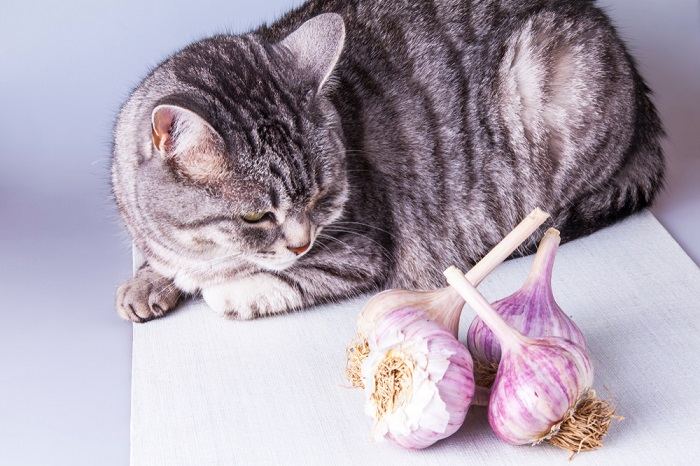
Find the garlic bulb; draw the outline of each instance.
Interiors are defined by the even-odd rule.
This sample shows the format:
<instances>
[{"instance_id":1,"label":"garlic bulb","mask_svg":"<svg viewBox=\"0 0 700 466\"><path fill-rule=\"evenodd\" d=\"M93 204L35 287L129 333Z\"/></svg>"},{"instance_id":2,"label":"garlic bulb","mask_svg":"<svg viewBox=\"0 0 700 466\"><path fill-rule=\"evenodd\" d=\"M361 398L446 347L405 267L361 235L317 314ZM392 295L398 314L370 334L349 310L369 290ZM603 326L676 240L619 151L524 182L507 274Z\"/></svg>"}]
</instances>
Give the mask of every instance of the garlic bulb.
<instances>
[{"instance_id":1,"label":"garlic bulb","mask_svg":"<svg viewBox=\"0 0 700 466\"><path fill-rule=\"evenodd\" d=\"M565 449L575 452L599 448L614 415L614 409L609 403L597 399L592 389L593 371L586 347L560 337L531 338L524 335L509 325L463 275L461 271L453 267L445 272L448 282L455 288L493 333L500 343L501 358L489 401L489 423L498 437L511 444L536 444L546 441Z\"/></svg>"},{"instance_id":2,"label":"garlic bulb","mask_svg":"<svg viewBox=\"0 0 700 466\"><path fill-rule=\"evenodd\" d=\"M474 394L472 360L466 348L446 329L430 319L423 311L409 308L403 308L386 313L377 319L375 327L367 337L369 351L361 366L361 374L366 401L365 412L374 419L373 431L375 439L388 439L405 448L412 449L423 449L456 432L463 423Z\"/></svg>"},{"instance_id":3,"label":"garlic bulb","mask_svg":"<svg viewBox=\"0 0 700 466\"><path fill-rule=\"evenodd\" d=\"M554 262L561 239L558 230L552 228L547 231L540 244L528 277L522 288L510 296L491 304L497 313L509 324L518 331L529 337L540 337L553 336L565 338L585 348L586 344L584 337L577 325L563 312L555 300L552 292L551 281ZM469 329L467 339L469 349L474 359L477 385L490 386L493 381L501 354L498 340L480 318L476 316Z\"/></svg>"},{"instance_id":4,"label":"garlic bulb","mask_svg":"<svg viewBox=\"0 0 700 466\"><path fill-rule=\"evenodd\" d=\"M456 338L458 331L459 321L464 303L460 295L449 286L439 290L427 291L388 290L376 295L370 300L359 314L357 322L357 333L352 343L348 346L347 355L346 376L353 387L362 388L362 379L360 375L360 366L369 353L367 336L375 326L377 321L385 314L394 310L408 307L422 310L432 319L438 322L450 331ZM471 283L477 285L490 273L507 258L546 221L549 215L540 209L535 209L480 261L466 274Z\"/></svg>"}]
</instances>

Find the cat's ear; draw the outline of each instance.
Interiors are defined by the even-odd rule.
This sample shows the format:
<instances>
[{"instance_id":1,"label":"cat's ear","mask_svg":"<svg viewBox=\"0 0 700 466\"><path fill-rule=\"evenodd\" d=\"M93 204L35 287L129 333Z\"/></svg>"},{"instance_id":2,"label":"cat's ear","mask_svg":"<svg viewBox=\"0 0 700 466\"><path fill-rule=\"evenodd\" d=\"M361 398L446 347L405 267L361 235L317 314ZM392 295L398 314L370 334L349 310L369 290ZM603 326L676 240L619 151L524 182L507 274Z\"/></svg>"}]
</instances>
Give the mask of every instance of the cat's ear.
<instances>
[{"instance_id":1,"label":"cat's ear","mask_svg":"<svg viewBox=\"0 0 700 466\"><path fill-rule=\"evenodd\" d=\"M226 164L223 140L213 127L203 118L196 113L179 105L164 104L156 106L152 113L152 140L155 148L165 159L174 163L181 172L195 181L206 182L221 176Z\"/></svg>"},{"instance_id":2,"label":"cat's ear","mask_svg":"<svg viewBox=\"0 0 700 466\"><path fill-rule=\"evenodd\" d=\"M325 84L333 71L342 52L345 40L345 27L343 19L339 14L331 13L325 13L308 20L281 42L282 46L292 54L301 72L316 83L319 89Z\"/></svg>"}]
</instances>

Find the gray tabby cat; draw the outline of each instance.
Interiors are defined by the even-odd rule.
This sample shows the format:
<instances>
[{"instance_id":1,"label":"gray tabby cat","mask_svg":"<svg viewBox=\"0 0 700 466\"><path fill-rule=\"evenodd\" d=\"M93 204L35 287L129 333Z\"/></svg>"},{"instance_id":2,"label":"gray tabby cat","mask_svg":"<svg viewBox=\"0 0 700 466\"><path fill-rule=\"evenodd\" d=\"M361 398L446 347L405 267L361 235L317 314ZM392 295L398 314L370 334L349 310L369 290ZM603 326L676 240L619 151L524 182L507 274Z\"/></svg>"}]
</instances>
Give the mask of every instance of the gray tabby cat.
<instances>
[{"instance_id":1,"label":"gray tabby cat","mask_svg":"<svg viewBox=\"0 0 700 466\"><path fill-rule=\"evenodd\" d=\"M591 1L441 0L311 0L274 24L240 36L220 35L194 43L163 62L136 89L121 110L115 130L113 189L120 213L148 263L118 291L117 306L122 316L138 323L161 316L176 306L181 293L200 293L213 310L228 317L244 319L280 313L388 287L427 288L443 285L441 271L452 263L466 267L478 259L537 205L553 213L553 222L569 240L589 233L649 205L663 182L664 165L660 142L663 132L647 87L609 20Z\"/></svg>"}]
</instances>

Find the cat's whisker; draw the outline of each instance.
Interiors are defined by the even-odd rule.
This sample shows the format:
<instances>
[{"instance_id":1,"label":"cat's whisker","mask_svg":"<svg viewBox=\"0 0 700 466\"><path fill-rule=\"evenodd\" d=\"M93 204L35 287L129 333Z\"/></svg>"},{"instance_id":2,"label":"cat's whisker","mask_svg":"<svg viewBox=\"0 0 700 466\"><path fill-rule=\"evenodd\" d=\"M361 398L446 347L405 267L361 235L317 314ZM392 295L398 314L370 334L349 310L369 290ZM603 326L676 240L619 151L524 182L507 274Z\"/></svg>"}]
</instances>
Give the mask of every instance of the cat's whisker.
<instances>
[{"instance_id":1,"label":"cat's whisker","mask_svg":"<svg viewBox=\"0 0 700 466\"><path fill-rule=\"evenodd\" d=\"M330 248L322 242L316 242L315 241L314 246L318 245L319 247L323 247L326 251L332 254L332 252ZM319 232L318 236L320 237L321 235Z\"/></svg>"},{"instance_id":2,"label":"cat's whisker","mask_svg":"<svg viewBox=\"0 0 700 466\"><path fill-rule=\"evenodd\" d=\"M392 261L393 259L389 251L382 245L375 240L359 232L347 229L334 229L338 232L358 235L363 237L371 241L381 248L384 252L384 256L387 260ZM441 268L434 264L428 262L423 264L423 268L426 268L433 271L432 276L439 277L442 272ZM333 228L328 228L328 231L333 232L334 230ZM436 283L441 283L441 280Z\"/></svg>"},{"instance_id":3,"label":"cat's whisker","mask_svg":"<svg viewBox=\"0 0 700 466\"><path fill-rule=\"evenodd\" d=\"M366 258L357 252L352 246L345 242L335 237L327 235L320 234L319 237L336 242L337 243L344 247L349 252L357 257L361 259L366 259Z\"/></svg>"},{"instance_id":4,"label":"cat's whisker","mask_svg":"<svg viewBox=\"0 0 700 466\"><path fill-rule=\"evenodd\" d=\"M380 243L373 239L368 236L358 232L350 230L339 229L335 229L337 232L349 234L353 234L364 238L368 240L377 245L380 249L380 251L388 261L392 261L393 259L390 252ZM330 228L327 228L328 231L333 232L334 230Z\"/></svg>"},{"instance_id":5,"label":"cat's whisker","mask_svg":"<svg viewBox=\"0 0 700 466\"><path fill-rule=\"evenodd\" d=\"M332 233L334 232L344 234L351 234L365 238L379 247L379 252L387 261L391 262L393 259L390 252L382 245L378 242L358 232L347 230L328 230Z\"/></svg>"},{"instance_id":6,"label":"cat's whisker","mask_svg":"<svg viewBox=\"0 0 700 466\"><path fill-rule=\"evenodd\" d=\"M339 225L349 225L347 224L355 225L359 225L374 229L380 231L389 235L393 238L396 236L392 233L388 231L372 225L360 222L346 221L338 221L328 226Z\"/></svg>"}]
</instances>

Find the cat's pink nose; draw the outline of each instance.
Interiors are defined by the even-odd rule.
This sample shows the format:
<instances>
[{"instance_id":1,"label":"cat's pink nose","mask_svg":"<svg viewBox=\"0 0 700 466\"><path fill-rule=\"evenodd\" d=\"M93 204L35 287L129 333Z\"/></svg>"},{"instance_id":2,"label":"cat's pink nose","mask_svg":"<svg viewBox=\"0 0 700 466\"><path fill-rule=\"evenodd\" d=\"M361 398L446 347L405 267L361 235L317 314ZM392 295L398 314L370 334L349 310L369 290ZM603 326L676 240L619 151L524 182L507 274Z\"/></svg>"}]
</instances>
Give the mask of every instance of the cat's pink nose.
<instances>
[{"instance_id":1,"label":"cat's pink nose","mask_svg":"<svg viewBox=\"0 0 700 466\"><path fill-rule=\"evenodd\" d=\"M298 247L288 246L288 250L298 256L304 253L309 249L310 245L310 242L306 244Z\"/></svg>"}]
</instances>

